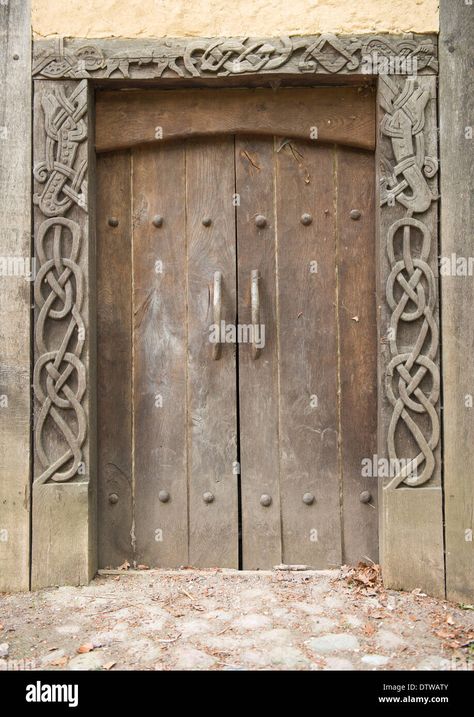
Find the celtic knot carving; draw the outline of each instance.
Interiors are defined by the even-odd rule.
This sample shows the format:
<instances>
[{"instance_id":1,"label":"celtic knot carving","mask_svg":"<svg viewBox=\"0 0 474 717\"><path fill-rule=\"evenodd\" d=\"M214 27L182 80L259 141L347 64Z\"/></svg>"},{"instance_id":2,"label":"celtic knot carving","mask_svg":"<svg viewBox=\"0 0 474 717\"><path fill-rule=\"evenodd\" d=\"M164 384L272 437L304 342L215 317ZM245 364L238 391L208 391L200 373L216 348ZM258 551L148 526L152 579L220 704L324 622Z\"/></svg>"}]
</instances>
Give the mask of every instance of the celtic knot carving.
<instances>
[{"instance_id":1,"label":"celtic knot carving","mask_svg":"<svg viewBox=\"0 0 474 717\"><path fill-rule=\"evenodd\" d=\"M395 440L398 424L402 420L420 450L412 460L403 462L403 467L393 479L388 487L396 487L402 482L410 486L418 486L430 479L435 466L434 450L439 442L439 420L435 407L439 397L440 381L439 369L434 361L438 348L438 329L434 316L437 295L435 278L431 268L427 262L431 247L431 235L426 226L416 219L406 217L396 222L390 227L387 246L391 269L386 288L387 301L392 312L390 326L390 350L392 358L386 369L386 392L393 409L388 432L389 459L398 461ZM418 336L410 351L400 351L397 338L400 322L419 322ZM430 424L428 440L415 419L418 414L427 414ZM413 257L414 236L418 231L422 242L419 257ZM396 259L395 240L401 234L402 244L401 259ZM430 381L429 391L422 385L428 373Z\"/></svg>"},{"instance_id":2,"label":"celtic knot carving","mask_svg":"<svg viewBox=\"0 0 474 717\"><path fill-rule=\"evenodd\" d=\"M384 161L385 175L382 180L381 189L381 205L397 201L413 213L425 212L438 196L432 194L426 178L431 178L438 172L438 164L436 159L425 155L424 136L425 111L430 95L428 91L420 88L415 78L407 78L402 92L398 93L396 86L391 78L385 76L381 82L381 91L382 105L387 112L382 121L381 130L384 135L390 138L396 163L393 167L389 161Z\"/></svg>"},{"instance_id":3,"label":"celtic knot carving","mask_svg":"<svg viewBox=\"0 0 474 717\"><path fill-rule=\"evenodd\" d=\"M37 236L37 253L41 265L35 280L34 291L36 305L39 309L36 327L36 343L39 354L34 370L33 383L35 395L41 406L37 419L36 434L36 450L44 472L37 478L37 482L44 482L50 478L55 481L66 481L76 474L81 460L81 449L86 433L86 417L81 401L86 389L85 367L80 359L84 343L85 331L84 323L80 313L83 299L83 273L77 262L80 250L81 228L77 223L69 219L59 217L43 221ZM48 456L43 443L44 428L48 417L52 419L67 447L53 462ZM48 345L46 330L50 319L61 322L62 334L59 341L55 334L55 342L60 347L51 349ZM71 246L69 256L64 255L68 233ZM46 253L46 243L51 243L51 255L49 259ZM71 420L72 413L76 421Z\"/></svg>"},{"instance_id":4,"label":"celtic knot carving","mask_svg":"<svg viewBox=\"0 0 474 717\"><path fill-rule=\"evenodd\" d=\"M318 67L322 67L326 71L332 73L339 72L344 69L349 72L358 69L360 64L360 57L354 54L361 50L362 44L359 40L354 40L345 42L332 35L323 34L315 41L304 46L304 52L299 62L299 67L302 72L314 72Z\"/></svg>"},{"instance_id":5,"label":"celtic knot carving","mask_svg":"<svg viewBox=\"0 0 474 717\"><path fill-rule=\"evenodd\" d=\"M266 41L250 41L235 39L216 40L210 43L201 41L192 42L184 49L183 56L184 67L191 75L196 76L207 73L220 74L240 74L248 72L257 72L263 69L272 70L284 65L293 52L293 46L290 38L281 37L281 48Z\"/></svg>"},{"instance_id":6,"label":"celtic knot carving","mask_svg":"<svg viewBox=\"0 0 474 717\"><path fill-rule=\"evenodd\" d=\"M34 201L43 215L50 218L42 220L36 232L35 244L38 266L34 287L34 295L37 312L35 326L35 339L37 354L33 375L33 390L40 409L36 412L35 439L36 454L42 469L40 474L36 471L35 483L43 483L49 480L59 482L68 481L78 473L82 460L82 448L86 437L87 421L82 401L86 390L86 368L81 358L85 340L85 323L81 312L84 298L84 275L80 263L82 229L78 222L64 216L74 204L87 211L86 159L81 159L80 145L87 138L86 109L87 82L80 82L67 97L63 87L56 87L54 92L42 94L41 105L44 113L46 141L46 158L35 166L34 175L37 182L45 184L44 190L34 195Z\"/></svg>"},{"instance_id":7,"label":"celtic knot carving","mask_svg":"<svg viewBox=\"0 0 474 717\"><path fill-rule=\"evenodd\" d=\"M86 110L86 85L81 82L68 98L60 86L54 94L45 95L42 99L42 106L45 117L46 145L46 159L34 167L34 176L37 181L46 184L41 194L33 195L33 202L38 205L45 216L51 217L65 214L74 202L86 210L87 187L85 181L87 166L87 160L82 160L76 168L75 163L78 145L87 137L87 127L84 117Z\"/></svg>"},{"instance_id":8,"label":"celtic knot carving","mask_svg":"<svg viewBox=\"0 0 474 717\"><path fill-rule=\"evenodd\" d=\"M93 44L89 41L68 41L60 37L55 47L49 40L35 43L33 76L51 79L67 78L114 77L155 78L165 76L186 77L240 75L245 73L287 71L306 73L360 73L364 58L372 52L384 57L393 56L416 60L417 71L437 72L436 46L432 38L420 37L387 40L384 36L338 37L330 32L315 36L293 37L283 36L277 39L233 38L163 41L146 41L140 50L131 50L121 41L107 40Z\"/></svg>"},{"instance_id":9,"label":"celtic knot carving","mask_svg":"<svg viewBox=\"0 0 474 717\"><path fill-rule=\"evenodd\" d=\"M386 395L392 407L387 439L389 458L398 469L386 488L396 488L402 484L414 487L426 483L433 475L436 465L435 452L440 436L440 423L436 406L439 398L440 376L436 360L439 342L439 333L436 319L437 303L437 289L435 276L429 262L432 245L431 231L423 221L413 218L412 214L427 212L438 197L432 190L428 180L434 177L438 170L437 159L425 154L425 112L431 93L419 85L415 78L407 78L400 92L392 78L386 77L380 80L381 105L387 111L381 122L381 133L391 141L393 159L383 158L380 198L381 205L394 206L396 201L406 209L406 216L392 223L387 232L387 252L390 268L386 286L386 299L391 312L388 342L391 356L385 371ZM413 457L398 456L397 439L403 435L406 447L408 436L415 449Z\"/></svg>"}]
</instances>

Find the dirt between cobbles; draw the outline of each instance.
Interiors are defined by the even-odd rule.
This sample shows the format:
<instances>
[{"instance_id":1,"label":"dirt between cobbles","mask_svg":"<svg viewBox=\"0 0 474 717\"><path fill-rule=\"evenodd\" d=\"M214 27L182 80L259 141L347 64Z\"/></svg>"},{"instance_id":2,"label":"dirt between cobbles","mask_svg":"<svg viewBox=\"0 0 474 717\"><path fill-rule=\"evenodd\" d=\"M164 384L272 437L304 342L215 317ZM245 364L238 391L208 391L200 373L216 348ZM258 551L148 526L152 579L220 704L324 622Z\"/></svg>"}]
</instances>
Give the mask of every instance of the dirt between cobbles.
<instances>
[{"instance_id":1,"label":"dirt between cobbles","mask_svg":"<svg viewBox=\"0 0 474 717\"><path fill-rule=\"evenodd\" d=\"M330 571L296 571L284 570L249 572L209 569L118 571L100 575L87 586L52 588L30 593L0 595L0 670L27 669L68 670L246 670L445 670L474 669L474 606L454 604L428 597L419 590L407 593L383 589L377 565Z\"/></svg>"}]
</instances>

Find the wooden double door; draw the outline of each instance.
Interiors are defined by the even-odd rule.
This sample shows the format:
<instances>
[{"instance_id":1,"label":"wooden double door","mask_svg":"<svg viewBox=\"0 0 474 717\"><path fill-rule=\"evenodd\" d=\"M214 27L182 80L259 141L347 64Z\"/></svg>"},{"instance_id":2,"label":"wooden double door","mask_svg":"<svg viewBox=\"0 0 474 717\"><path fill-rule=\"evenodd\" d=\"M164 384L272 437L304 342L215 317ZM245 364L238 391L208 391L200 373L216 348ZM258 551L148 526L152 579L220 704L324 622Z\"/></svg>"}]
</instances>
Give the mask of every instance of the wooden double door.
<instances>
[{"instance_id":1,"label":"wooden double door","mask_svg":"<svg viewBox=\"0 0 474 717\"><path fill-rule=\"evenodd\" d=\"M376 478L362 476L362 461L375 453L376 405L376 352L373 154L367 151L279 136L218 133L139 145L98 155L98 339L99 547L101 568L124 563L164 567L192 566L267 569L283 562L321 568L377 556Z\"/></svg>"}]
</instances>

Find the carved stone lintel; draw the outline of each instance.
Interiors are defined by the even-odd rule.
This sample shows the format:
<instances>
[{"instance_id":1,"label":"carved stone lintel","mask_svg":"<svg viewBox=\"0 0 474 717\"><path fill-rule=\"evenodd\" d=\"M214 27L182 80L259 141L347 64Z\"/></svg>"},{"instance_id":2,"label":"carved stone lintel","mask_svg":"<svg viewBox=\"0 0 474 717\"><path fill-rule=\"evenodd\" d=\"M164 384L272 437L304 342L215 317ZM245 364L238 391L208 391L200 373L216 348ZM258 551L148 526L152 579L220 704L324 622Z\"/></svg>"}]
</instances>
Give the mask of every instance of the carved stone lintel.
<instances>
[{"instance_id":1,"label":"carved stone lintel","mask_svg":"<svg viewBox=\"0 0 474 717\"><path fill-rule=\"evenodd\" d=\"M151 79L165 77L177 78L241 76L257 73L328 74L378 74L387 70L384 61L394 61L389 70L399 74L436 73L438 69L436 39L429 36L340 36L327 33L315 36L295 37L283 36L277 39L243 38L227 38L188 40L157 40L135 41L115 40L95 40L67 39L37 41L34 48L33 77L42 79L122 78Z\"/></svg>"}]
</instances>

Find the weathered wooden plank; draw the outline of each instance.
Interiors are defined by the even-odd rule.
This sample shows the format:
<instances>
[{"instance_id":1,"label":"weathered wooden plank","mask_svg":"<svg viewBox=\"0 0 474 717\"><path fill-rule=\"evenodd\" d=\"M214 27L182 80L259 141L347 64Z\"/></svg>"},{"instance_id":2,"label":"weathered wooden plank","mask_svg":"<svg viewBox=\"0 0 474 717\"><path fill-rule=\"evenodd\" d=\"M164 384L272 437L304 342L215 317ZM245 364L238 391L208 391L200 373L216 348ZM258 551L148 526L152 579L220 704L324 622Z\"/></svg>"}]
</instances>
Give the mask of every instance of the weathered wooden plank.
<instances>
[{"instance_id":1,"label":"weathered wooden plank","mask_svg":"<svg viewBox=\"0 0 474 717\"><path fill-rule=\"evenodd\" d=\"M376 332L375 268L375 219L374 204L375 194L374 155L367 152L338 148L336 163L337 199L337 230L338 324L340 367L340 446L342 481L343 563L354 564L366 559L378 562L378 525L377 476L367 476L368 471L363 461L372 461L376 453L377 399Z\"/></svg>"},{"instance_id":2,"label":"weathered wooden plank","mask_svg":"<svg viewBox=\"0 0 474 717\"><path fill-rule=\"evenodd\" d=\"M462 275L462 264L473 257L474 213L473 195L474 177L474 97L472 75L474 52L472 41L474 34L474 7L467 3L453 3L448 0L441 0L440 7L440 109L441 193L442 202L441 223L441 267L444 412L444 468L446 559L446 584L448 600L473 603L474 599L474 423L473 408L474 364L473 360L474 332L473 310L474 300L474 284L472 274ZM451 267L455 266L459 259L458 274Z\"/></svg>"},{"instance_id":3,"label":"weathered wooden plank","mask_svg":"<svg viewBox=\"0 0 474 717\"><path fill-rule=\"evenodd\" d=\"M0 5L0 159L2 168L0 174L0 252L2 263L0 282L0 453L1 457L0 542L0 591L28 590L30 577L31 406L30 393L31 357L31 260L31 63L30 0L11 0Z\"/></svg>"},{"instance_id":4,"label":"weathered wooden plank","mask_svg":"<svg viewBox=\"0 0 474 717\"><path fill-rule=\"evenodd\" d=\"M439 487L427 488L422 489L400 488L384 493L383 498L381 519L384 532L383 573L384 583L392 589L409 591L418 588L427 594L442 597L444 592L443 533L443 522L441 492Z\"/></svg>"},{"instance_id":5,"label":"weathered wooden plank","mask_svg":"<svg viewBox=\"0 0 474 717\"><path fill-rule=\"evenodd\" d=\"M95 573L96 557L94 514L92 507L95 499L92 486L88 481L65 484L55 483L37 484L33 485L33 526L32 589L39 589L47 586L64 585L83 585L88 583Z\"/></svg>"},{"instance_id":6,"label":"weathered wooden plank","mask_svg":"<svg viewBox=\"0 0 474 717\"><path fill-rule=\"evenodd\" d=\"M334 149L290 141L276 155L277 248L280 391L280 457L283 558L284 563L304 564L317 568L341 565L341 547L339 489L337 385L335 283L336 250L335 236ZM312 221L308 222L303 215L309 215Z\"/></svg>"},{"instance_id":7,"label":"weathered wooden plank","mask_svg":"<svg viewBox=\"0 0 474 717\"><path fill-rule=\"evenodd\" d=\"M97 164L97 209L98 365L98 508L100 519L98 523L99 566L117 567L126 561L133 562L132 529L133 522L132 505L132 410L131 377L132 370L131 327L132 300L131 293L132 240L131 217L131 165L129 151L99 156Z\"/></svg>"},{"instance_id":8,"label":"weathered wooden plank","mask_svg":"<svg viewBox=\"0 0 474 717\"><path fill-rule=\"evenodd\" d=\"M242 557L244 569L268 569L282 562L279 487L277 314L276 285L276 235L274 193L274 139L236 138L235 146L237 209L238 305L238 324L250 326L252 322L251 284L253 271L259 271L258 285L260 310L259 322L265 333L261 335L265 343L256 359L250 343L242 343L239 347L240 443L242 510ZM260 228L255 224L258 215L265 217L266 225ZM261 505L263 495L271 496L271 505Z\"/></svg>"},{"instance_id":9,"label":"weathered wooden plank","mask_svg":"<svg viewBox=\"0 0 474 717\"><path fill-rule=\"evenodd\" d=\"M377 242L379 354L379 398L378 421L378 459L384 461L388 471L379 475L381 558L385 585L409 590L418 587L433 595L444 596L444 572L439 414L439 307L437 283L437 156L436 79L429 77L408 78L380 77L378 98L380 129L377 164L380 182ZM416 153L417 167L424 167L424 173L408 166L404 169L403 161ZM403 138L398 141L396 128L400 121L404 126ZM413 260L423 262L415 267ZM412 282L409 291L405 282ZM389 459L397 462L389 466Z\"/></svg>"},{"instance_id":10,"label":"weathered wooden plank","mask_svg":"<svg viewBox=\"0 0 474 717\"><path fill-rule=\"evenodd\" d=\"M65 82L61 84L39 80L35 84L33 157L36 188L33 195L35 246L38 270L35 286L35 367L33 377L35 397L35 449L32 506L32 587L37 588L58 584L85 583L92 577L96 568L97 541L95 536L96 478L95 356L96 350L95 301L95 246L94 183L94 158L88 138L92 134L93 95L86 82ZM57 165L68 167L68 173L57 169Z\"/></svg>"},{"instance_id":11,"label":"weathered wooden plank","mask_svg":"<svg viewBox=\"0 0 474 717\"><path fill-rule=\"evenodd\" d=\"M134 150L133 155L133 390L134 419L133 446L136 559L138 563L163 567L177 567L188 564L187 430L186 421L187 332L186 295L187 279L185 194L185 148L182 144Z\"/></svg>"},{"instance_id":12,"label":"weathered wooden plank","mask_svg":"<svg viewBox=\"0 0 474 717\"><path fill-rule=\"evenodd\" d=\"M375 148L375 115L367 110L373 105L373 92L367 88L331 88L291 89L222 90L217 93L213 90L156 91L150 90L127 92L102 92L98 95L96 145L98 153L156 141L157 135L164 141L200 135L253 133L269 136L278 135L313 140L316 129L318 141L331 142L369 149Z\"/></svg>"},{"instance_id":13,"label":"weathered wooden plank","mask_svg":"<svg viewBox=\"0 0 474 717\"><path fill-rule=\"evenodd\" d=\"M214 322L213 305L215 272L222 272L222 300L221 321L233 325L236 319L236 281L234 184L234 141L232 137L203 141L187 142L186 159L186 233L188 252L188 395L188 451L189 513L189 563L201 567L238 567L238 530L237 477L235 473L237 420L236 413L236 390L235 345L226 342L222 347L219 358L214 359L209 329Z\"/></svg>"}]
</instances>

